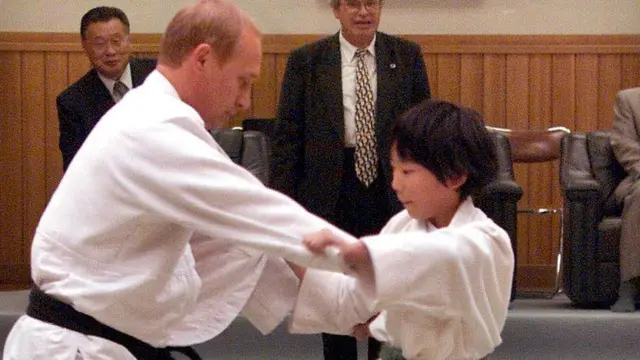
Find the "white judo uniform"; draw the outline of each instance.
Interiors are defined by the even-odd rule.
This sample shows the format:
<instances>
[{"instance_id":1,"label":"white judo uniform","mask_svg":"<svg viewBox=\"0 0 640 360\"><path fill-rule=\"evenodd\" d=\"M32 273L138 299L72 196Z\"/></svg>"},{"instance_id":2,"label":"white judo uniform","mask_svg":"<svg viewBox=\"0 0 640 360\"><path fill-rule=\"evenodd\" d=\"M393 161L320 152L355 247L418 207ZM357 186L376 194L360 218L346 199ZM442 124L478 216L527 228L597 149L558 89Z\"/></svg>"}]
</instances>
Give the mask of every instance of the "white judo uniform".
<instances>
[{"instance_id":1,"label":"white judo uniform","mask_svg":"<svg viewBox=\"0 0 640 360\"><path fill-rule=\"evenodd\" d=\"M511 289L514 259L509 236L468 199L462 203L448 227L439 229L430 224L411 218L406 210L392 218L378 236L364 238L372 258L376 282L374 287L345 275L318 270L308 270L302 282L295 310L290 323L290 331L300 333L313 333L321 331L343 334L350 334L354 325L379 312L379 316L370 324L369 329L372 336L402 350L405 358L413 360L453 359L458 360L479 359L491 353L501 342L501 332L506 320Z\"/></svg>"},{"instance_id":2,"label":"white judo uniform","mask_svg":"<svg viewBox=\"0 0 640 360\"><path fill-rule=\"evenodd\" d=\"M42 216L34 237L31 254L32 278L41 290L105 324L157 347L190 345L208 340L219 334L242 312L263 334L272 331L293 308L299 282L280 255L303 265L340 271L340 261L335 257L313 256L300 242L304 235L329 227L351 242L356 240L308 212L288 197L268 189L246 170L233 163L205 129L203 121L193 108L182 102L174 88L159 72L154 71L143 85L133 90L103 117L75 157ZM108 340L81 334L24 315L18 320L8 337L4 350L4 359L75 359L78 353L85 359L134 359L125 348Z\"/></svg>"}]
</instances>

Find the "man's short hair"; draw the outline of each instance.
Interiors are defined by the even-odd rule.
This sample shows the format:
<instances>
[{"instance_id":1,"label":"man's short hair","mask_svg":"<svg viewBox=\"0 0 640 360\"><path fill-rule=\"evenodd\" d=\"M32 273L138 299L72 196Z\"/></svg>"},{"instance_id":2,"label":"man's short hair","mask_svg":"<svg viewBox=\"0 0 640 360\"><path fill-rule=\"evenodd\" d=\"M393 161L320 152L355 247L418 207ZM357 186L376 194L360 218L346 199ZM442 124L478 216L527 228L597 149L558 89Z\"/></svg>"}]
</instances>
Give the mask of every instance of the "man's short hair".
<instances>
[{"instance_id":1,"label":"man's short hair","mask_svg":"<svg viewBox=\"0 0 640 360\"><path fill-rule=\"evenodd\" d=\"M405 112L394 124L392 132L392 144L396 145L398 156L404 160L415 161L432 172L440 182L444 184L446 180L467 174L467 180L460 189L460 198L464 201L469 195L473 195L496 178L498 169L497 155L495 145L485 126L482 115L471 109L443 101L426 100Z\"/></svg>"},{"instance_id":2,"label":"man's short hair","mask_svg":"<svg viewBox=\"0 0 640 360\"><path fill-rule=\"evenodd\" d=\"M90 24L98 22L107 22L113 19L119 19L125 26L127 34L129 33L130 29L130 24L128 19L125 13L121 9L114 7L101 6L92 9L87 12L83 16L81 20L80 33L83 40L87 39L86 38L86 31Z\"/></svg>"},{"instance_id":3,"label":"man's short hair","mask_svg":"<svg viewBox=\"0 0 640 360\"><path fill-rule=\"evenodd\" d=\"M183 8L173 17L161 39L160 45L159 62L171 66L179 66L193 49L203 43L210 44L221 62L228 60L234 52L246 25L258 34L259 32L247 15L234 5L226 1L218 0L200 0L197 4Z\"/></svg>"}]
</instances>

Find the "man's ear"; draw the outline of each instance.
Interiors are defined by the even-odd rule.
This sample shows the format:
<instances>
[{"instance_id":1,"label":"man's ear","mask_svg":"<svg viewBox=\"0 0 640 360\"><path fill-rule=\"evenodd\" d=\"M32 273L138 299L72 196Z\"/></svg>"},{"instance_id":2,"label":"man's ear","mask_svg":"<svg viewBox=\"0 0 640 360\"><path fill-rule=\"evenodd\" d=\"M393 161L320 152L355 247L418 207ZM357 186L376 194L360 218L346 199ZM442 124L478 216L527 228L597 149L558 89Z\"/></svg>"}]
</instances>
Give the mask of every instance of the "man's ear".
<instances>
[{"instance_id":1,"label":"man's ear","mask_svg":"<svg viewBox=\"0 0 640 360\"><path fill-rule=\"evenodd\" d=\"M447 187L453 188L453 189L457 190L466 183L466 182L468 178L468 174L464 174L458 175L454 177L447 179L445 183Z\"/></svg>"},{"instance_id":2,"label":"man's ear","mask_svg":"<svg viewBox=\"0 0 640 360\"><path fill-rule=\"evenodd\" d=\"M195 47L192 53L192 60L194 61L195 65L199 70L203 70L209 61L215 60L215 56L211 57L213 51L211 45L203 43Z\"/></svg>"},{"instance_id":3,"label":"man's ear","mask_svg":"<svg viewBox=\"0 0 640 360\"><path fill-rule=\"evenodd\" d=\"M81 44L84 51L87 56L91 55L90 54L89 49L90 44L89 46L88 40L84 39L82 41L81 39Z\"/></svg>"}]
</instances>

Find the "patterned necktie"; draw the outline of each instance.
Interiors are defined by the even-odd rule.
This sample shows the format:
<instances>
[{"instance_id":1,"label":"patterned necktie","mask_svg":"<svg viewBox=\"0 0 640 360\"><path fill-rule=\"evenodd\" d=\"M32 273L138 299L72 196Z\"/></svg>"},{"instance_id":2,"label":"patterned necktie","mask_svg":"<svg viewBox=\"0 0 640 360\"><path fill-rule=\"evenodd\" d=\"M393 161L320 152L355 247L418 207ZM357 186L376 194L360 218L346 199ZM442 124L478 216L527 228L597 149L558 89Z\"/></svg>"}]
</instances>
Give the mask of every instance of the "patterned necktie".
<instances>
[{"instance_id":1,"label":"patterned necktie","mask_svg":"<svg viewBox=\"0 0 640 360\"><path fill-rule=\"evenodd\" d=\"M371 87L368 73L364 59L368 51L365 49L358 49L355 56L357 61L356 82L356 96L355 115L356 135L355 158L355 169L357 177L365 186L369 186L377 177L378 163L378 159L376 147L375 124L373 93Z\"/></svg>"},{"instance_id":2,"label":"patterned necktie","mask_svg":"<svg viewBox=\"0 0 640 360\"><path fill-rule=\"evenodd\" d=\"M119 81L118 81L114 84L113 91L113 96L116 103L120 101L129 90L129 89L123 82Z\"/></svg>"}]
</instances>

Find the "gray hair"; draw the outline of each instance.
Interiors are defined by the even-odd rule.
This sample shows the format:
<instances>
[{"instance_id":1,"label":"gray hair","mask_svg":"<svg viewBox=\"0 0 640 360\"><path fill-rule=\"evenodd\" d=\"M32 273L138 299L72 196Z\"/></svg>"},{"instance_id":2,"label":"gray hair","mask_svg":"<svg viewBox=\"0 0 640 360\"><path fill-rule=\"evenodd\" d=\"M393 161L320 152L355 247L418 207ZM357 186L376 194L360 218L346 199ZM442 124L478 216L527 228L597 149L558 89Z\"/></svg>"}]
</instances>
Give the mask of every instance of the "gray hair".
<instances>
[{"instance_id":1,"label":"gray hair","mask_svg":"<svg viewBox=\"0 0 640 360\"><path fill-rule=\"evenodd\" d=\"M330 0L330 6L335 9L339 7L341 3L341 0ZM384 1L383 0L379 0L380 5L383 5Z\"/></svg>"}]
</instances>

